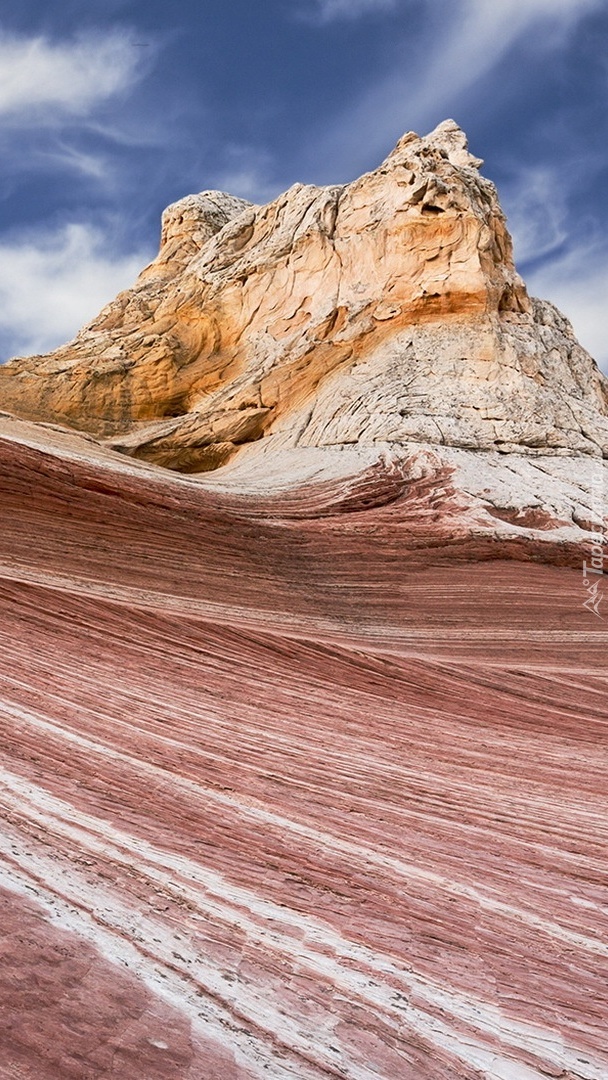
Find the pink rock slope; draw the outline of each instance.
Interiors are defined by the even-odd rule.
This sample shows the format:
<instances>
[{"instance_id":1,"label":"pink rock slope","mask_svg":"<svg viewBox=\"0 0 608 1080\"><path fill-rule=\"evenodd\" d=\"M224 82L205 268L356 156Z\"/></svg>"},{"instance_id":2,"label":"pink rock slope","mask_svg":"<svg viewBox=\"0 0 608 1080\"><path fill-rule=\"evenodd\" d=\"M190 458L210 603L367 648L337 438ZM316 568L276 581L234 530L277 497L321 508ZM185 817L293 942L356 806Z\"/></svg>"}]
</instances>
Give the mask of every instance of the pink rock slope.
<instances>
[{"instance_id":1,"label":"pink rock slope","mask_svg":"<svg viewBox=\"0 0 608 1080\"><path fill-rule=\"evenodd\" d=\"M606 755L608 664L606 624L585 602L580 547L541 531L487 517L454 486L452 473L380 462L353 480L345 471L252 499L233 485L171 473L47 427L6 419L0 423L1 845L0 1077L4 1080L271 1080L542 1080L605 1080L608 1001Z\"/></svg>"}]
</instances>

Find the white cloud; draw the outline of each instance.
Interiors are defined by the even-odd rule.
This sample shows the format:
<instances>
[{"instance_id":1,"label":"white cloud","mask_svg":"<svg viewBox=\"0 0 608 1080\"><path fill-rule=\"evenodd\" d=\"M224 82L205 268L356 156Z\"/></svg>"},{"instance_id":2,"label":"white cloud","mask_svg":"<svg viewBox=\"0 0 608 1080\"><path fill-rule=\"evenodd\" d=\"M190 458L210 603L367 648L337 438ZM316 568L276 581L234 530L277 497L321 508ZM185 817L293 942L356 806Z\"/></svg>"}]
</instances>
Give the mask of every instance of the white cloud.
<instances>
[{"instance_id":1,"label":"white cloud","mask_svg":"<svg viewBox=\"0 0 608 1080\"><path fill-rule=\"evenodd\" d=\"M530 293L553 302L571 321L575 332L581 343L590 353L606 373L608 373L608 251L605 246L590 247L585 245L574 249L560 258L527 274L527 282Z\"/></svg>"},{"instance_id":2,"label":"white cloud","mask_svg":"<svg viewBox=\"0 0 608 1080\"><path fill-rule=\"evenodd\" d=\"M556 48L576 21L604 4L606 0L421 0L415 6L426 15L426 25L418 30L414 41L408 36L404 10L402 42L395 49L401 56L385 77L372 86L340 116L313 149L315 159L324 161L334 170L336 179L358 173L363 163L363 156L386 153L406 128L413 127L422 134L431 129L441 120L456 113L465 96L497 65L515 43L535 27L544 27L533 36L535 49Z\"/></svg>"},{"instance_id":3,"label":"white cloud","mask_svg":"<svg viewBox=\"0 0 608 1080\"><path fill-rule=\"evenodd\" d=\"M567 193L563 180L565 165L561 162L558 170L543 165L520 169L515 180L505 185L501 192L502 203L508 214L508 226L514 242L515 259L519 265L530 260L543 258L561 247L568 238L568 218Z\"/></svg>"},{"instance_id":4,"label":"white cloud","mask_svg":"<svg viewBox=\"0 0 608 1080\"><path fill-rule=\"evenodd\" d=\"M135 49L123 33L92 34L70 41L54 42L40 36L32 38L2 35L0 39L0 114L6 121L31 122L53 115L85 115L98 104L127 89L135 79L140 60L139 50Z\"/></svg>"},{"instance_id":5,"label":"white cloud","mask_svg":"<svg viewBox=\"0 0 608 1080\"><path fill-rule=\"evenodd\" d=\"M572 24L603 4L605 0L457 0L448 6L453 16L445 22L445 32L438 37L437 47L429 59L424 78L415 95L412 103L415 113L434 118L437 109L452 102L457 95L465 92L494 67L517 41L536 24L544 23L545 33L534 38L536 48L554 47L558 44L562 34L571 28ZM446 13L445 0L441 0L437 7Z\"/></svg>"},{"instance_id":6,"label":"white cloud","mask_svg":"<svg viewBox=\"0 0 608 1080\"><path fill-rule=\"evenodd\" d=\"M315 0L315 11L308 16L314 21L323 24L339 20L353 20L365 15L380 13L393 10L397 7L397 0Z\"/></svg>"},{"instance_id":7,"label":"white cloud","mask_svg":"<svg viewBox=\"0 0 608 1080\"><path fill-rule=\"evenodd\" d=\"M598 0L495 0L459 0L454 6L453 17L427 70L426 77L417 95L418 108L433 111L447 94L452 98L476 82L492 68L530 25L543 19L553 23L570 22L598 4Z\"/></svg>"},{"instance_id":8,"label":"white cloud","mask_svg":"<svg viewBox=\"0 0 608 1080\"><path fill-rule=\"evenodd\" d=\"M0 244L0 338L4 344L2 360L14 355L45 352L66 342L111 299L122 289L132 284L138 273L153 255L149 250L119 255L114 254L102 232L86 223L72 223L42 236L18 236L10 242Z\"/></svg>"}]
</instances>

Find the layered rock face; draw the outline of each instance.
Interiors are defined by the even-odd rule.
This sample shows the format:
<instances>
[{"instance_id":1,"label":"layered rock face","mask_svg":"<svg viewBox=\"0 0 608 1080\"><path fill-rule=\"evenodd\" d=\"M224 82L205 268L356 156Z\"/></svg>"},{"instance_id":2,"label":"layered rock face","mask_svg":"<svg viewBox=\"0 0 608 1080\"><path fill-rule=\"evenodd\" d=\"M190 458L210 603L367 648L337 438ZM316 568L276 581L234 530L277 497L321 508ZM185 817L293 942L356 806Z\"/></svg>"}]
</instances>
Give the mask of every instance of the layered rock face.
<instances>
[{"instance_id":1,"label":"layered rock face","mask_svg":"<svg viewBox=\"0 0 608 1080\"><path fill-rule=\"evenodd\" d=\"M114 438L113 445L138 457L183 470L213 469L261 437L280 436L275 445L298 447L403 445L409 441L476 449L528 452L608 453L608 395L606 381L574 338L568 323L551 305L531 300L513 266L511 244L493 184L482 178L462 132L449 120L424 140L408 133L378 170L344 187L319 188L297 185L269 206L257 207L216 191L187 197L164 213L160 255L141 275L134 288L120 295L73 342L48 356L14 361L0 370L0 403L23 418L58 422Z\"/></svg>"},{"instance_id":2,"label":"layered rock face","mask_svg":"<svg viewBox=\"0 0 608 1080\"><path fill-rule=\"evenodd\" d=\"M536 565L520 542L468 536L456 515L448 476L410 478L407 497L366 509L366 488L312 481L282 493L238 498L54 430L0 419L0 951L0 1077L4 1080L531 1080L604 1080L608 1073L606 709L608 638L603 620L585 607L582 570Z\"/></svg>"},{"instance_id":3,"label":"layered rock face","mask_svg":"<svg viewBox=\"0 0 608 1080\"><path fill-rule=\"evenodd\" d=\"M449 121L425 140L408 134L379 170L341 189L296 188L265 208L216 192L188 197L165 212L159 258L68 347L0 368L0 834L0 1080L604 1080L608 1073L606 702L606 382L554 307L530 299L515 272L503 215L461 132Z\"/></svg>"}]
</instances>

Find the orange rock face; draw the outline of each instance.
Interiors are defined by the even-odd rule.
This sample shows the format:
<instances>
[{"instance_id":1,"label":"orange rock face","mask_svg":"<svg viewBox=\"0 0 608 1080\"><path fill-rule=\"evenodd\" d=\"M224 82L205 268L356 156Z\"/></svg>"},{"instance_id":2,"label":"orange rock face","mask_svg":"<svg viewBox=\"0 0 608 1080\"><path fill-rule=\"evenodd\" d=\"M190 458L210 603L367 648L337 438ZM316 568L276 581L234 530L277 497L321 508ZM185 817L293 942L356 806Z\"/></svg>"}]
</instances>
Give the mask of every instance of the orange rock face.
<instances>
[{"instance_id":1,"label":"orange rock face","mask_svg":"<svg viewBox=\"0 0 608 1080\"><path fill-rule=\"evenodd\" d=\"M114 444L127 453L186 471L216 468L250 443L272 434L306 446L416 442L524 452L541 447L596 455L608 450L608 395L605 381L574 338L567 322L549 306L531 301L513 265L511 243L493 184L481 177L461 131L449 120L424 140L408 133L378 170L344 187L320 188L298 185L265 208L216 192L187 197L164 213L160 256L142 274L133 289L121 294L73 342L48 356L15 361L0 370L0 403L21 417L66 424L115 439Z\"/></svg>"}]
</instances>

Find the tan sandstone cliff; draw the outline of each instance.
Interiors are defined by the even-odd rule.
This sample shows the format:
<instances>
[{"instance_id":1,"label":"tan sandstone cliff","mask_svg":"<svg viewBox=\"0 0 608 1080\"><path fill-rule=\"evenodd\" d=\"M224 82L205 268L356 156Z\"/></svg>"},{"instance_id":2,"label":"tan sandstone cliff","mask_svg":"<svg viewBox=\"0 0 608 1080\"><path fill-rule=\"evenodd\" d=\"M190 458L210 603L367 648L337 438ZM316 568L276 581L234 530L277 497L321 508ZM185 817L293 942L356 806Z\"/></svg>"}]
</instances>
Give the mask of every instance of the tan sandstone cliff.
<instances>
[{"instance_id":1,"label":"tan sandstone cliff","mask_svg":"<svg viewBox=\"0 0 608 1080\"><path fill-rule=\"evenodd\" d=\"M159 255L130 289L122 293L68 344L46 356L17 359L0 368L0 408L19 418L77 428L125 454L186 473L206 473L205 486L263 495L328 481L334 503L336 482L351 506L353 487L365 491L364 505L395 497L421 480L442 493L447 475L469 527L518 539L524 533L562 544L579 543L604 524L608 483L608 382L576 340L568 321L549 303L531 299L514 266L511 241L494 185L479 174L480 161L469 153L465 134L448 120L425 138L407 133L379 168L350 184L325 188L297 185L263 208L215 190L188 196L164 211Z\"/></svg>"},{"instance_id":2,"label":"tan sandstone cliff","mask_svg":"<svg viewBox=\"0 0 608 1080\"><path fill-rule=\"evenodd\" d=\"M608 454L608 384L575 339L567 321L549 304L531 300L513 265L511 243L494 186L481 176L460 129L448 120L425 139L407 133L379 169L346 186L324 188L296 185L268 206L258 207L217 191L188 196L164 212L160 253L131 289L121 294L69 344L46 356L15 360L0 370L1 406L26 419L52 421L109 437L133 455L184 470L215 468L244 444L277 432L301 446L419 442L477 449L572 451L593 455Z\"/></svg>"}]
</instances>

